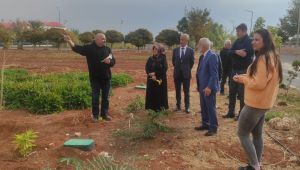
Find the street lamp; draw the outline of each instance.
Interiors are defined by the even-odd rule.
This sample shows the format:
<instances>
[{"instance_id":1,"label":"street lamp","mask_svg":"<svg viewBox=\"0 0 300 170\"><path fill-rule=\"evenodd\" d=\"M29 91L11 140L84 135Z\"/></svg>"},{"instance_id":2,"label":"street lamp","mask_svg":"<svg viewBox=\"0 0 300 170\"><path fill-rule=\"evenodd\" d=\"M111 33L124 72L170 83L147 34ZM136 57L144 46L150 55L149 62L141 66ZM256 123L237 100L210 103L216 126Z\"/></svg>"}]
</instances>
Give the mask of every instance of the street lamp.
<instances>
[{"instance_id":1,"label":"street lamp","mask_svg":"<svg viewBox=\"0 0 300 170\"><path fill-rule=\"evenodd\" d=\"M300 25L300 0L297 1L297 5L299 8L299 12L298 23L297 34L296 36L297 40L296 45L298 48L299 44L299 39Z\"/></svg>"},{"instance_id":2,"label":"street lamp","mask_svg":"<svg viewBox=\"0 0 300 170\"><path fill-rule=\"evenodd\" d=\"M245 11L251 13L251 18L250 31L249 36L251 34L252 30L253 14L253 10L246 9Z\"/></svg>"}]
</instances>

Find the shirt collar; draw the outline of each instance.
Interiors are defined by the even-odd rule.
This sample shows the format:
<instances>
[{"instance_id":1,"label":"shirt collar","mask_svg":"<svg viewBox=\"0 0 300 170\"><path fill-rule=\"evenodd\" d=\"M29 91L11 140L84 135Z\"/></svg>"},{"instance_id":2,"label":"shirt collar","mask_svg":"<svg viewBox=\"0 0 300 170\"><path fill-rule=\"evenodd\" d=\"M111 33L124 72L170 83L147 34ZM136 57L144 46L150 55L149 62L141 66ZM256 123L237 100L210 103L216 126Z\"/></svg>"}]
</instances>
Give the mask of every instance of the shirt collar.
<instances>
[{"instance_id":1,"label":"shirt collar","mask_svg":"<svg viewBox=\"0 0 300 170\"><path fill-rule=\"evenodd\" d=\"M205 58L207 54L210 50L207 50L203 55Z\"/></svg>"}]
</instances>

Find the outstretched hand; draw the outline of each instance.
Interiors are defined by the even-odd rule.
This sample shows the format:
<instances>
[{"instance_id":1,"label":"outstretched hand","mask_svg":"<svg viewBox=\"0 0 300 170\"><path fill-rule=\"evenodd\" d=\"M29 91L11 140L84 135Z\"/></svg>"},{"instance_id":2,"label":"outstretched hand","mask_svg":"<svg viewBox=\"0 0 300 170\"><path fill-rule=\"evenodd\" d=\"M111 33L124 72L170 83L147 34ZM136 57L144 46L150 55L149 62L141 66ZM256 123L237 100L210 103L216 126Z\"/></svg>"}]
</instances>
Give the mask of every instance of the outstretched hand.
<instances>
[{"instance_id":1,"label":"outstretched hand","mask_svg":"<svg viewBox=\"0 0 300 170\"><path fill-rule=\"evenodd\" d=\"M70 36L66 34L62 34L64 38L65 41L72 47L76 46L75 45Z\"/></svg>"}]
</instances>

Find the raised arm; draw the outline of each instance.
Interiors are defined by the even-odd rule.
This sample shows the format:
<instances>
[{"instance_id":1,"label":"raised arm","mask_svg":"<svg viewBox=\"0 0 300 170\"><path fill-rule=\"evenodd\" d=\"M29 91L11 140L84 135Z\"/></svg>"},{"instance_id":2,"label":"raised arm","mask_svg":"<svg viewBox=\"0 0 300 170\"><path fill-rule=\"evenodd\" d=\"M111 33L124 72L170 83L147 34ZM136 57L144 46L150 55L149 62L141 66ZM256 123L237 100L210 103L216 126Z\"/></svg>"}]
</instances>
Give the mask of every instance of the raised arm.
<instances>
[{"instance_id":1,"label":"raised arm","mask_svg":"<svg viewBox=\"0 0 300 170\"><path fill-rule=\"evenodd\" d=\"M80 54L81 55L85 56L87 55L86 50L86 46L82 46L76 45L75 44L72 40L69 35L67 35L63 34L64 40L69 44L73 51Z\"/></svg>"}]
</instances>

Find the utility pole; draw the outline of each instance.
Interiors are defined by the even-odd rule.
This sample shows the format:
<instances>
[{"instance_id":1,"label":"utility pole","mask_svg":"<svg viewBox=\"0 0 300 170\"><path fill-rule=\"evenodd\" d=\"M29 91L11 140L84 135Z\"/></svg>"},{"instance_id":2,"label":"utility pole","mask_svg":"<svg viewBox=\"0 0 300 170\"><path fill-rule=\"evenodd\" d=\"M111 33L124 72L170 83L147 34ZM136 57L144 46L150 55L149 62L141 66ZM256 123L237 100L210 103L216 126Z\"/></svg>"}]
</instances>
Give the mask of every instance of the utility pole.
<instances>
[{"instance_id":1,"label":"utility pole","mask_svg":"<svg viewBox=\"0 0 300 170\"><path fill-rule=\"evenodd\" d=\"M297 38L296 36L297 39L296 46L299 47L299 39L300 25L300 0L298 0L297 3L297 5L299 9L298 23L297 36L296 34Z\"/></svg>"},{"instance_id":2,"label":"utility pole","mask_svg":"<svg viewBox=\"0 0 300 170\"><path fill-rule=\"evenodd\" d=\"M246 9L245 11L251 13L251 18L250 31L249 36L251 34L252 30L253 16L253 10Z\"/></svg>"},{"instance_id":3,"label":"utility pole","mask_svg":"<svg viewBox=\"0 0 300 170\"><path fill-rule=\"evenodd\" d=\"M58 22L61 23L61 12L59 7L57 7L58 15Z\"/></svg>"}]
</instances>

